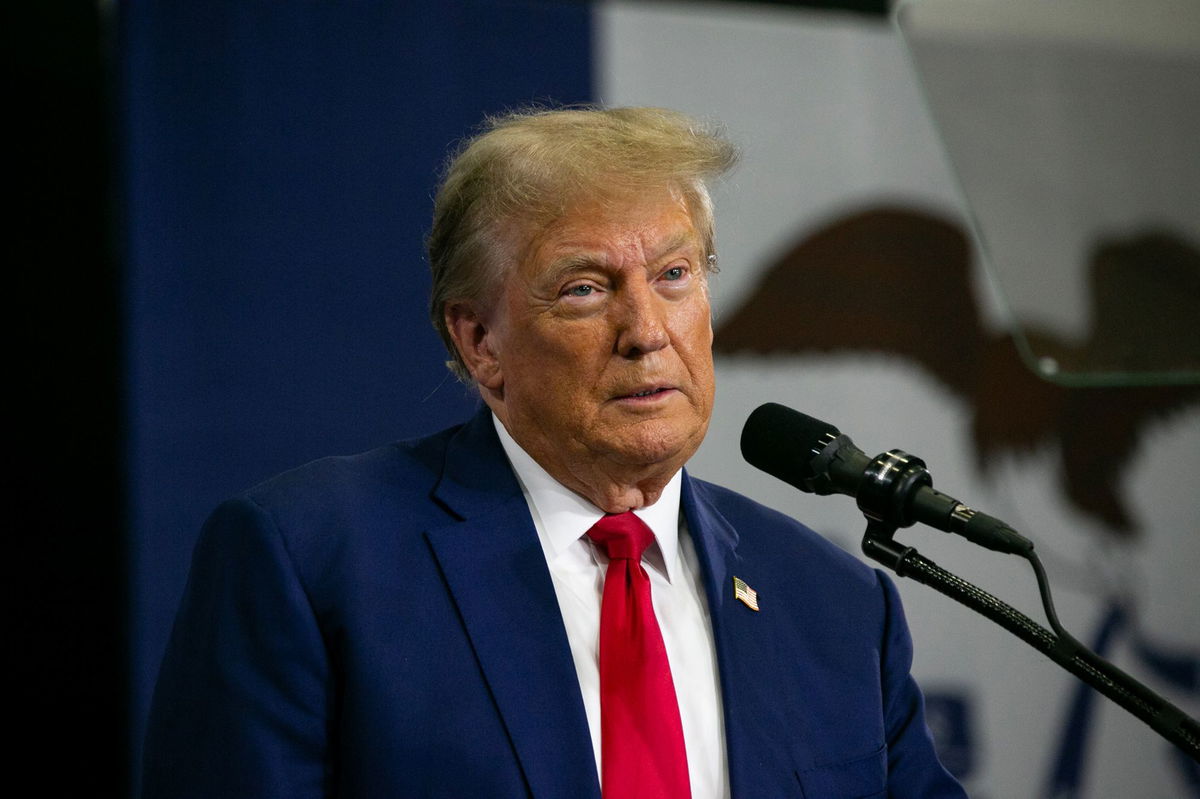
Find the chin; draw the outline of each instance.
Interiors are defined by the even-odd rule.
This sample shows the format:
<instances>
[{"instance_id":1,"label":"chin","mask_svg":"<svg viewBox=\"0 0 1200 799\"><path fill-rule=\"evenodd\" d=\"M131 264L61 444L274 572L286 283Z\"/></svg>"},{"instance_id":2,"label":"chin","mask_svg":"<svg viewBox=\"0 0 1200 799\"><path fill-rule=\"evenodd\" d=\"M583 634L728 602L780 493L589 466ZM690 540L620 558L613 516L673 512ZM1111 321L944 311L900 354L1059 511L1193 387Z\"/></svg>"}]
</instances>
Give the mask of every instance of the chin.
<instances>
[{"instance_id":1,"label":"chin","mask_svg":"<svg viewBox=\"0 0 1200 799\"><path fill-rule=\"evenodd\" d=\"M650 466L656 464L675 464L677 468L693 455L703 438L707 425L697 425L694 421L687 424L674 423L661 420L655 420L635 425L611 442L610 450L618 461L630 465Z\"/></svg>"}]
</instances>

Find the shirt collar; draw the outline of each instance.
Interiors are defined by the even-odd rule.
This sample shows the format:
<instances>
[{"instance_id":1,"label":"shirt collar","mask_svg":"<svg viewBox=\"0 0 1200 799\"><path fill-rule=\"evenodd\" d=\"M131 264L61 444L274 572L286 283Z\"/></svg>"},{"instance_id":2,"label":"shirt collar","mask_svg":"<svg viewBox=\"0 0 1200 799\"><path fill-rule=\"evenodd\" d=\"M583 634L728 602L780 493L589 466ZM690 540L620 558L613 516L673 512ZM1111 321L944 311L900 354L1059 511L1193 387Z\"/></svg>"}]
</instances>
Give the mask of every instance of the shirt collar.
<instances>
[{"instance_id":1,"label":"shirt collar","mask_svg":"<svg viewBox=\"0 0 1200 799\"><path fill-rule=\"evenodd\" d=\"M603 511L556 480L515 441L493 413L493 423L505 453L516 474L531 510L540 521L539 532L548 562L555 559L583 536L604 515ZM652 546L644 556L647 564L660 570L672 582L678 569L679 511L683 471L678 471L665 486L657 502L650 506L634 510L635 514L651 528L657 544L657 553Z\"/></svg>"}]
</instances>

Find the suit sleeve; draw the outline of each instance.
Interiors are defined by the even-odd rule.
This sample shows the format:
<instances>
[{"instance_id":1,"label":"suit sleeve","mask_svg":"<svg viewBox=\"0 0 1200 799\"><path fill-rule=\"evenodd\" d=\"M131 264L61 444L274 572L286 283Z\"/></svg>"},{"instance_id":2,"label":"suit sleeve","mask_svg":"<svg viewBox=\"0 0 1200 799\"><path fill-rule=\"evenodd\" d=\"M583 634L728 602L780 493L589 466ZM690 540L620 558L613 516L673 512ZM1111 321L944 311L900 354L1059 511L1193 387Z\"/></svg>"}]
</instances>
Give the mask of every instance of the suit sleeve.
<instances>
[{"instance_id":1,"label":"suit sleeve","mask_svg":"<svg viewBox=\"0 0 1200 799\"><path fill-rule=\"evenodd\" d=\"M221 505L205 525L194 554L190 575L154 693L144 755L143 799L194 797L287 797L296 799L327 796L332 786L328 739L332 712L331 668L317 620L281 536L270 516L254 502L242 498Z\"/></svg>"},{"instance_id":2,"label":"suit sleeve","mask_svg":"<svg viewBox=\"0 0 1200 799\"><path fill-rule=\"evenodd\" d=\"M938 760L924 714L924 699L911 673L913 650L912 642L895 585L886 574L878 571L885 607L885 624L881 656L885 732L887 739L888 797L920 799L965 799L966 793Z\"/></svg>"}]
</instances>

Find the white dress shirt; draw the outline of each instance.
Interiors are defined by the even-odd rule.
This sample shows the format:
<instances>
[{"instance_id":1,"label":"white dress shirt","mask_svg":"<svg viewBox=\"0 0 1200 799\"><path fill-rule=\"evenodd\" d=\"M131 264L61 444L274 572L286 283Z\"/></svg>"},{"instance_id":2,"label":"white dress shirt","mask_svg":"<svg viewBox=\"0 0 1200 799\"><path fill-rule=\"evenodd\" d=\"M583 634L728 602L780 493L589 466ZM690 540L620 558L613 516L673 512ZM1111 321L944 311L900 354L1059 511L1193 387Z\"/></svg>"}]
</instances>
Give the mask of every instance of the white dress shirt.
<instances>
[{"instance_id":1,"label":"white dress shirt","mask_svg":"<svg viewBox=\"0 0 1200 799\"><path fill-rule=\"evenodd\" d=\"M641 561L650 579L654 610L662 633L678 701L693 799L728 799L730 793L719 680L708 610L695 549L680 509L681 473L674 475L655 504L633 512L652 529L655 537ZM507 456L519 480L548 564L578 678L599 775L601 752L600 690L598 658L601 600L608 559L585 534L605 513L555 480L517 444L493 414L493 421Z\"/></svg>"}]
</instances>

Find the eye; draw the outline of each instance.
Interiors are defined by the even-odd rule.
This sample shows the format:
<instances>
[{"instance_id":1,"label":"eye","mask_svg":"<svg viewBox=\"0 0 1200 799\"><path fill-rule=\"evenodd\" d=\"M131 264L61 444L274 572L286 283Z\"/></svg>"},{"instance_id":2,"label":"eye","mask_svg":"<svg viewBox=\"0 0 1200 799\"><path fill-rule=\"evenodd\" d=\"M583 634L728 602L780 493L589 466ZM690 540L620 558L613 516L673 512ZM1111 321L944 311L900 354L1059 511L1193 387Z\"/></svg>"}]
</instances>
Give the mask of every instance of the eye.
<instances>
[{"instance_id":1,"label":"eye","mask_svg":"<svg viewBox=\"0 0 1200 799\"><path fill-rule=\"evenodd\" d=\"M683 266L675 266L665 271L662 276L665 279L669 281L678 281L687 275L687 269Z\"/></svg>"},{"instance_id":2,"label":"eye","mask_svg":"<svg viewBox=\"0 0 1200 799\"><path fill-rule=\"evenodd\" d=\"M593 293L594 287L588 284L579 284L567 288L563 293L568 296L581 297L585 297L589 296Z\"/></svg>"}]
</instances>

